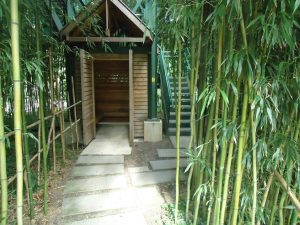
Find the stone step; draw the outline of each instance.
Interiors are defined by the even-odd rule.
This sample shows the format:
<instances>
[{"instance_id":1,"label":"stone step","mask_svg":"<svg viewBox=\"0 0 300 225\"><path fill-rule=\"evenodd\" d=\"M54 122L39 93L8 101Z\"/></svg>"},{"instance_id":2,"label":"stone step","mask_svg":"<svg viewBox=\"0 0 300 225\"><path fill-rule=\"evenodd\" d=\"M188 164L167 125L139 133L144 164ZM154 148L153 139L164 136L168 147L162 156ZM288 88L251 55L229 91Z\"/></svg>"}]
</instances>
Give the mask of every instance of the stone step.
<instances>
[{"instance_id":1,"label":"stone step","mask_svg":"<svg viewBox=\"0 0 300 225\"><path fill-rule=\"evenodd\" d=\"M159 158L176 158L177 156L176 149L157 149L158 154ZM187 150L183 149L180 149L180 157L187 157Z\"/></svg>"},{"instance_id":2,"label":"stone step","mask_svg":"<svg viewBox=\"0 0 300 225\"><path fill-rule=\"evenodd\" d=\"M190 112L181 112L181 118L184 119L190 119ZM170 114L170 120L175 119L176 121L176 112L175 111L171 111Z\"/></svg>"},{"instance_id":3,"label":"stone step","mask_svg":"<svg viewBox=\"0 0 300 225\"><path fill-rule=\"evenodd\" d=\"M180 134L183 136L189 136L191 131L190 127L181 127L180 130ZM176 135L176 127L169 127L168 130L168 135Z\"/></svg>"},{"instance_id":4,"label":"stone step","mask_svg":"<svg viewBox=\"0 0 300 225\"><path fill-rule=\"evenodd\" d=\"M70 180L67 182L64 190L64 194L69 194L86 192L99 191L113 189L119 189L128 187L125 175L107 175L109 176L97 177L84 178L82 179Z\"/></svg>"},{"instance_id":5,"label":"stone step","mask_svg":"<svg viewBox=\"0 0 300 225\"><path fill-rule=\"evenodd\" d=\"M184 149L188 149L190 140L190 136L181 136L180 139L180 148ZM169 138L173 146L173 148L176 148L176 137L174 134L173 136L169 136Z\"/></svg>"},{"instance_id":6,"label":"stone step","mask_svg":"<svg viewBox=\"0 0 300 225\"><path fill-rule=\"evenodd\" d=\"M190 127L190 120L188 120L184 119L186 120L181 120L181 127ZM169 127L176 127L176 120L169 120Z\"/></svg>"},{"instance_id":7,"label":"stone step","mask_svg":"<svg viewBox=\"0 0 300 225\"><path fill-rule=\"evenodd\" d=\"M122 213L115 215L110 215L102 217L89 219L67 223L63 224L66 225L147 225L147 224L143 215L142 212L129 212L127 213Z\"/></svg>"},{"instance_id":8,"label":"stone step","mask_svg":"<svg viewBox=\"0 0 300 225\"><path fill-rule=\"evenodd\" d=\"M144 172L148 172L151 170L146 166L142 167L129 167L128 170L129 173L137 173Z\"/></svg>"},{"instance_id":9,"label":"stone step","mask_svg":"<svg viewBox=\"0 0 300 225\"><path fill-rule=\"evenodd\" d=\"M100 156L94 155L96 156L88 155L80 155L76 163L77 165L80 164L120 164L124 163L124 156L122 155L109 156L107 155Z\"/></svg>"},{"instance_id":10,"label":"stone step","mask_svg":"<svg viewBox=\"0 0 300 225\"><path fill-rule=\"evenodd\" d=\"M130 176L132 184L132 185L137 186L153 185L156 184L171 182L175 182L176 171L174 170L166 170L162 171L155 171L139 173L131 173Z\"/></svg>"},{"instance_id":11,"label":"stone step","mask_svg":"<svg viewBox=\"0 0 300 225\"><path fill-rule=\"evenodd\" d=\"M176 169L176 159L167 159L165 160L158 160L150 161L151 168L154 170L163 170L172 169ZM180 161L180 167L183 168L187 166L188 164L188 162L186 158L182 158Z\"/></svg>"},{"instance_id":12,"label":"stone step","mask_svg":"<svg viewBox=\"0 0 300 225\"><path fill-rule=\"evenodd\" d=\"M133 188L118 190L116 190L94 194L81 196L71 197L65 197L63 201L62 208L62 217L69 217L79 215L83 215L92 213L96 213L111 210L115 210L136 207L140 207L149 205L154 204L162 204L164 201L160 194L156 188L152 186L153 187Z\"/></svg>"},{"instance_id":13,"label":"stone step","mask_svg":"<svg viewBox=\"0 0 300 225\"><path fill-rule=\"evenodd\" d=\"M76 166L72 169L71 176L71 177L75 178L74 177L93 176L99 176L116 174L120 174L124 173L124 164L105 164L107 165L102 165L84 166Z\"/></svg>"}]
</instances>

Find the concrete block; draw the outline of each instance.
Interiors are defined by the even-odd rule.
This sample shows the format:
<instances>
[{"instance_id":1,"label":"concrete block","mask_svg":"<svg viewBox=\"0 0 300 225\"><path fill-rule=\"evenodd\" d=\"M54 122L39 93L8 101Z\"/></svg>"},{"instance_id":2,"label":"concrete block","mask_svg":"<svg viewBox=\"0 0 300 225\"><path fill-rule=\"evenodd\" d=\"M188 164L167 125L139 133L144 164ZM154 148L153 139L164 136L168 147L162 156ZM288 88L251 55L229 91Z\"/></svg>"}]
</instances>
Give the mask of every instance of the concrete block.
<instances>
[{"instance_id":1,"label":"concrete block","mask_svg":"<svg viewBox=\"0 0 300 225\"><path fill-rule=\"evenodd\" d=\"M144 121L144 141L149 142L157 142L162 140L162 120L146 120L148 121Z\"/></svg>"},{"instance_id":2,"label":"concrete block","mask_svg":"<svg viewBox=\"0 0 300 225\"><path fill-rule=\"evenodd\" d=\"M190 140L190 136L181 136L180 139L180 148L187 149L188 149ZM176 148L176 136L169 136L169 138L174 148Z\"/></svg>"},{"instance_id":3,"label":"concrete block","mask_svg":"<svg viewBox=\"0 0 300 225\"><path fill-rule=\"evenodd\" d=\"M144 187L140 188L132 188L119 190L115 190L96 194L81 196L64 198L62 206L62 217L70 216L81 215L89 213L100 212L110 210L118 210L132 208L136 208L150 205L155 204L162 204L164 201L157 189L154 187Z\"/></svg>"},{"instance_id":4,"label":"concrete block","mask_svg":"<svg viewBox=\"0 0 300 225\"><path fill-rule=\"evenodd\" d=\"M65 225L147 225L147 224L143 215L141 212L131 212L127 213L122 213L115 215L110 215L98 218L95 218L78 221L73 222L64 224Z\"/></svg>"},{"instance_id":5,"label":"concrete block","mask_svg":"<svg viewBox=\"0 0 300 225\"><path fill-rule=\"evenodd\" d=\"M134 206L136 201L134 193L127 190L115 190L113 191L97 194L65 198L64 198L62 206L62 216L72 216L84 214L89 213L98 212L115 209L120 209Z\"/></svg>"},{"instance_id":6,"label":"concrete block","mask_svg":"<svg viewBox=\"0 0 300 225\"><path fill-rule=\"evenodd\" d=\"M176 149L157 149L158 154L159 158L176 158L177 156L177 154ZM187 157L187 150L181 149L180 150L180 157Z\"/></svg>"},{"instance_id":7,"label":"concrete block","mask_svg":"<svg viewBox=\"0 0 300 225\"><path fill-rule=\"evenodd\" d=\"M167 160L160 160L150 161L151 168L154 170L158 170L175 169L176 167L176 159L169 159ZM181 160L180 158L180 168L185 167L189 164L188 163L186 158L182 158Z\"/></svg>"},{"instance_id":8,"label":"concrete block","mask_svg":"<svg viewBox=\"0 0 300 225\"><path fill-rule=\"evenodd\" d=\"M131 173L130 175L131 181L134 186L140 186L157 184L169 182L175 182L176 171L174 170L167 170L163 171L155 171L151 172L135 173Z\"/></svg>"},{"instance_id":9,"label":"concrete block","mask_svg":"<svg viewBox=\"0 0 300 225\"><path fill-rule=\"evenodd\" d=\"M115 174L119 174L124 173L124 164L105 164L107 165L102 165L84 166L76 166L72 169L71 176L73 177L92 176L98 176Z\"/></svg>"},{"instance_id":10,"label":"concrete block","mask_svg":"<svg viewBox=\"0 0 300 225\"><path fill-rule=\"evenodd\" d=\"M124 157L123 155L119 156L120 155L110 156L106 155L100 156L94 155L96 156L86 155L80 155L76 163L77 164L120 164L124 163Z\"/></svg>"},{"instance_id":11,"label":"concrete block","mask_svg":"<svg viewBox=\"0 0 300 225\"><path fill-rule=\"evenodd\" d=\"M128 170L129 173L134 173L147 172L151 170L146 166L144 167L129 167Z\"/></svg>"},{"instance_id":12,"label":"concrete block","mask_svg":"<svg viewBox=\"0 0 300 225\"><path fill-rule=\"evenodd\" d=\"M92 191L96 191L112 189L118 189L125 188L127 187L127 183L125 175L107 175L109 176L97 177L85 178L83 179L69 180L66 184L64 191L64 194L79 193Z\"/></svg>"}]
</instances>

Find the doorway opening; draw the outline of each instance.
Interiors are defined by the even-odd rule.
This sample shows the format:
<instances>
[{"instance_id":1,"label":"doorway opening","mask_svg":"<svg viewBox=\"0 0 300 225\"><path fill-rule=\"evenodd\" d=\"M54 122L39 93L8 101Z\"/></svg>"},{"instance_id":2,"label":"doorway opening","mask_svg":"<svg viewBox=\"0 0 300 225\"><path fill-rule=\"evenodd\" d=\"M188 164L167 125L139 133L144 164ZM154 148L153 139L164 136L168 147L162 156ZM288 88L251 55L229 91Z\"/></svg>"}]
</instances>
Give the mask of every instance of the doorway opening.
<instances>
[{"instance_id":1,"label":"doorway opening","mask_svg":"<svg viewBox=\"0 0 300 225\"><path fill-rule=\"evenodd\" d=\"M97 124L114 123L129 123L129 60L94 60L94 71L95 85L94 89L95 93L95 115Z\"/></svg>"}]
</instances>

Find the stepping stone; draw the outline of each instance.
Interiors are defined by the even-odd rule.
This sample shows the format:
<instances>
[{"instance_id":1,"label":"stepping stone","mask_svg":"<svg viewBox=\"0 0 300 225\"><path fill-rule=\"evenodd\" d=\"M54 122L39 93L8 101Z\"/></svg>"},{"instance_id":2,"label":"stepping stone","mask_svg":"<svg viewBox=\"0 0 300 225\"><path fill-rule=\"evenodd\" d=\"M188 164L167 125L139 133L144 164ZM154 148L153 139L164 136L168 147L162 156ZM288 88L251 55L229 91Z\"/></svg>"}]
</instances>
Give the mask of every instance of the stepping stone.
<instances>
[{"instance_id":1,"label":"stepping stone","mask_svg":"<svg viewBox=\"0 0 300 225\"><path fill-rule=\"evenodd\" d=\"M146 167L129 167L128 170L129 173L134 173L147 172L151 170L149 168L145 166Z\"/></svg>"},{"instance_id":2,"label":"stepping stone","mask_svg":"<svg viewBox=\"0 0 300 225\"><path fill-rule=\"evenodd\" d=\"M120 164L124 163L124 157L123 155L111 156L104 155L102 156L96 156L84 155L80 155L76 163L77 164Z\"/></svg>"},{"instance_id":3,"label":"stepping stone","mask_svg":"<svg viewBox=\"0 0 300 225\"><path fill-rule=\"evenodd\" d=\"M139 173L134 173L130 174L131 181L134 186L140 186L157 184L169 182L173 182L175 181L176 171L174 170L167 170L163 171L155 171Z\"/></svg>"},{"instance_id":4,"label":"stepping stone","mask_svg":"<svg viewBox=\"0 0 300 225\"><path fill-rule=\"evenodd\" d=\"M85 166L76 166L72 169L71 176L71 177L88 176L96 176L107 175L124 173L124 164L109 164L105 165L101 165Z\"/></svg>"},{"instance_id":5,"label":"stepping stone","mask_svg":"<svg viewBox=\"0 0 300 225\"><path fill-rule=\"evenodd\" d=\"M180 148L188 149L190 140L190 136L181 136L180 139ZM176 148L176 136L169 136L169 138L174 148Z\"/></svg>"},{"instance_id":6,"label":"stepping stone","mask_svg":"<svg viewBox=\"0 0 300 225\"><path fill-rule=\"evenodd\" d=\"M118 139L120 140L115 139L111 140L107 139L100 140L102 139L96 139L91 142L83 151L81 154L82 155L127 155L131 154L131 148L129 145L128 136L127 139Z\"/></svg>"},{"instance_id":7,"label":"stepping stone","mask_svg":"<svg viewBox=\"0 0 300 225\"><path fill-rule=\"evenodd\" d=\"M162 204L164 201L157 189L154 187L148 187L144 188L134 188L118 190L115 190L98 194L64 198L62 206L62 217L80 215L90 213L101 212L110 210L114 210L130 208L138 208L144 206L156 204Z\"/></svg>"},{"instance_id":8,"label":"stepping stone","mask_svg":"<svg viewBox=\"0 0 300 225\"><path fill-rule=\"evenodd\" d=\"M127 187L127 183L125 175L108 175L110 176L98 177L94 177L81 179L71 180L66 183L66 186L64 190L64 194L79 193L83 192L96 191L112 189L116 189L125 188Z\"/></svg>"},{"instance_id":9,"label":"stepping stone","mask_svg":"<svg viewBox=\"0 0 300 225\"><path fill-rule=\"evenodd\" d=\"M126 208L134 206L136 201L134 194L127 190L116 190L110 192L97 194L89 195L74 197L64 198L62 206L62 213L63 217L68 216L72 216L84 214L109 210Z\"/></svg>"},{"instance_id":10,"label":"stepping stone","mask_svg":"<svg viewBox=\"0 0 300 225\"><path fill-rule=\"evenodd\" d=\"M175 169L176 167L176 159L171 159L167 160L160 160L150 161L151 168L154 170L160 170L171 169ZM186 158L181 158L180 161L180 167L186 167L188 164L188 162Z\"/></svg>"},{"instance_id":11,"label":"stepping stone","mask_svg":"<svg viewBox=\"0 0 300 225\"><path fill-rule=\"evenodd\" d=\"M134 212L130 213L124 213L115 215L111 215L98 218L88 219L65 224L66 225L147 225L147 224L143 215L141 212Z\"/></svg>"},{"instance_id":12,"label":"stepping stone","mask_svg":"<svg viewBox=\"0 0 300 225\"><path fill-rule=\"evenodd\" d=\"M176 149L157 149L158 155L161 158L176 158L177 156ZM182 149L180 151L180 157L187 157L186 150Z\"/></svg>"}]
</instances>

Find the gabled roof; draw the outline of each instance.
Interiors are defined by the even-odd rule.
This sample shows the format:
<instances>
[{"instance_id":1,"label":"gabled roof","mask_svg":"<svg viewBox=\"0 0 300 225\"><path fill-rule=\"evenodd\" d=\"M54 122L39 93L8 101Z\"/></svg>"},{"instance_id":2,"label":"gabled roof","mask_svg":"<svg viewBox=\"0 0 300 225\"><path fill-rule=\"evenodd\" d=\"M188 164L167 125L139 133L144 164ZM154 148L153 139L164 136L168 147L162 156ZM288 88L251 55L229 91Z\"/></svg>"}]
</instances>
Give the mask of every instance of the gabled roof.
<instances>
[{"instance_id":1,"label":"gabled roof","mask_svg":"<svg viewBox=\"0 0 300 225\"><path fill-rule=\"evenodd\" d=\"M109 42L142 42L140 43L148 42L152 42L152 34L149 28L120 0L94 0L86 6L85 10L82 11L77 15L75 19L63 27L60 32L60 37L64 38L68 41L73 42L87 42L85 41L102 42L104 41ZM93 27L89 23L89 18L94 16L100 16L102 22L101 24L102 30L105 30L105 34L100 37L92 32L88 35L84 34L82 30L82 26L87 27L93 31ZM120 36L117 34L122 30L122 35Z\"/></svg>"}]
</instances>

